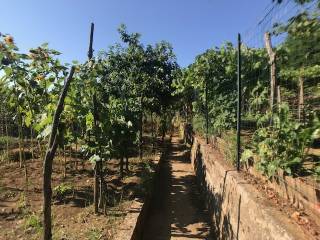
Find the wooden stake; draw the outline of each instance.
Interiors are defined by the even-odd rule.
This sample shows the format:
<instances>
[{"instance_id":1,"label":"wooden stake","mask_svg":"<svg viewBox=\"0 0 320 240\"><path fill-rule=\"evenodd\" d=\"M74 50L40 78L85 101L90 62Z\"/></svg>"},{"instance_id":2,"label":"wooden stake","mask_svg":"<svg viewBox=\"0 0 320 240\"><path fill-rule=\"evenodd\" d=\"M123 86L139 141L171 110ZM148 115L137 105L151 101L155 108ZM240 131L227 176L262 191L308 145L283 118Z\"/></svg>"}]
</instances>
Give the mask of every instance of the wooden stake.
<instances>
[{"instance_id":1,"label":"wooden stake","mask_svg":"<svg viewBox=\"0 0 320 240\"><path fill-rule=\"evenodd\" d=\"M281 101L280 96L280 87L277 86L276 71L276 54L273 50L271 40L271 34L268 32L266 32L265 35L265 43L267 51L269 56L270 72L270 88L271 86L270 95L270 106L272 113L273 111L273 107L275 103L275 99L277 96L277 102L279 106Z\"/></svg>"},{"instance_id":2,"label":"wooden stake","mask_svg":"<svg viewBox=\"0 0 320 240\"><path fill-rule=\"evenodd\" d=\"M53 119L52 128L47 149L44 161L43 172L43 198L44 196L43 213L44 214L43 221L44 230L43 239L46 240L52 240L52 227L51 212L52 192L51 181L53 160L57 149L58 143L57 139L58 129L60 122L60 117L63 111L64 107L64 101L68 91L75 69L73 65L70 71L69 75L66 79L64 87L61 93Z\"/></svg>"}]
</instances>

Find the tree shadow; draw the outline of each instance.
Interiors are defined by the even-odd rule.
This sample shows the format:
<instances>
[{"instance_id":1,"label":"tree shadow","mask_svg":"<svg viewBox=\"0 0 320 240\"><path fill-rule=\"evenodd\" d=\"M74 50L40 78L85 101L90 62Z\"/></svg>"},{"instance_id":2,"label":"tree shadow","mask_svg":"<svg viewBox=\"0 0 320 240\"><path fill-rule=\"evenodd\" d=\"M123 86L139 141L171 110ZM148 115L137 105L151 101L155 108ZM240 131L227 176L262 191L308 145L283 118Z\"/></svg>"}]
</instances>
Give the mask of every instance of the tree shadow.
<instances>
[{"instance_id":1,"label":"tree shadow","mask_svg":"<svg viewBox=\"0 0 320 240\"><path fill-rule=\"evenodd\" d=\"M228 174L231 170L225 171L222 186L220 186L221 190L220 192L214 191L214 186L209 185L207 178L207 172L206 165L204 162L200 143L196 147L196 151L194 161L194 166L197 178L197 182L201 189L201 193L204 197L211 223L211 235L216 239L239 239L239 234L241 214L240 210L241 208L241 195L239 196L238 205L237 226L234 226L231 222L231 215L230 211L222 211L223 207L223 203L229 199L226 200L226 185Z\"/></svg>"},{"instance_id":2,"label":"tree shadow","mask_svg":"<svg viewBox=\"0 0 320 240\"><path fill-rule=\"evenodd\" d=\"M145 224L141 227L143 230L142 237L137 239L149 240L154 239L168 240L174 237L180 237L186 239L214 239L210 233L210 221L207 209L204 206L203 200L196 182L196 177L190 172L180 169L172 169L172 162L190 164L190 150L184 145L180 143L171 146L169 155L160 161L157 175L155 177L153 195L147 203L149 205L145 220Z\"/></svg>"}]
</instances>

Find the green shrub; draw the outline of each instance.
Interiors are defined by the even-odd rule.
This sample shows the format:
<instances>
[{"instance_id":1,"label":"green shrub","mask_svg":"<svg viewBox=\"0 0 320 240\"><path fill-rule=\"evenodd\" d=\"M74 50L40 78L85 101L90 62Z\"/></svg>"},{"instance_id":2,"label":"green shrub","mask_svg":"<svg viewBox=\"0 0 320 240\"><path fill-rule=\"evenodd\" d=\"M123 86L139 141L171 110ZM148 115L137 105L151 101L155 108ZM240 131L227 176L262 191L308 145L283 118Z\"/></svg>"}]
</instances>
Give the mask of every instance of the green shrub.
<instances>
[{"instance_id":1,"label":"green shrub","mask_svg":"<svg viewBox=\"0 0 320 240\"><path fill-rule=\"evenodd\" d=\"M26 200L25 193L23 192L21 193L20 194L19 199L17 204L19 209L25 209L26 207Z\"/></svg>"},{"instance_id":2,"label":"green shrub","mask_svg":"<svg viewBox=\"0 0 320 240\"><path fill-rule=\"evenodd\" d=\"M222 151L226 160L231 163L234 164L236 163L237 145L236 143L237 137L234 131L229 131L227 132L222 134L222 138L226 144L223 146Z\"/></svg>"},{"instance_id":3,"label":"green shrub","mask_svg":"<svg viewBox=\"0 0 320 240\"><path fill-rule=\"evenodd\" d=\"M314 171L314 175L319 182L320 180L320 166L316 166L318 167L315 167Z\"/></svg>"},{"instance_id":4,"label":"green shrub","mask_svg":"<svg viewBox=\"0 0 320 240\"><path fill-rule=\"evenodd\" d=\"M24 220L24 226L25 230L27 230L31 229L37 233L40 233L42 230L42 223L39 217L34 213L30 215L27 215Z\"/></svg>"},{"instance_id":5,"label":"green shrub","mask_svg":"<svg viewBox=\"0 0 320 240\"><path fill-rule=\"evenodd\" d=\"M278 113L275 113L272 119L272 125L265 127L260 127L254 134L252 148L244 152L242 156L242 161L246 161L254 155L258 156L257 168L270 178L277 173L278 169L283 169L286 174L291 175L294 173L298 173L303 167L303 163L307 155L307 150L315 137L316 133L320 127L320 122L316 116L310 126L305 126L295 121L290 114L288 104L282 104L279 109Z\"/></svg>"},{"instance_id":6,"label":"green shrub","mask_svg":"<svg viewBox=\"0 0 320 240\"><path fill-rule=\"evenodd\" d=\"M96 228L93 228L89 230L86 234L87 239L90 240L98 240L102 239L102 232L101 230Z\"/></svg>"},{"instance_id":7,"label":"green shrub","mask_svg":"<svg viewBox=\"0 0 320 240\"><path fill-rule=\"evenodd\" d=\"M1 136L0 139L0 146L5 146L7 143L8 141L9 145L11 145L17 143L18 143L18 139L14 138L15 137L5 136Z\"/></svg>"},{"instance_id":8,"label":"green shrub","mask_svg":"<svg viewBox=\"0 0 320 240\"><path fill-rule=\"evenodd\" d=\"M59 185L54 188L53 191L54 194L53 194L55 198L61 201L62 200L63 200L66 196L67 195L73 192L73 186L70 185L65 183L63 183Z\"/></svg>"}]
</instances>

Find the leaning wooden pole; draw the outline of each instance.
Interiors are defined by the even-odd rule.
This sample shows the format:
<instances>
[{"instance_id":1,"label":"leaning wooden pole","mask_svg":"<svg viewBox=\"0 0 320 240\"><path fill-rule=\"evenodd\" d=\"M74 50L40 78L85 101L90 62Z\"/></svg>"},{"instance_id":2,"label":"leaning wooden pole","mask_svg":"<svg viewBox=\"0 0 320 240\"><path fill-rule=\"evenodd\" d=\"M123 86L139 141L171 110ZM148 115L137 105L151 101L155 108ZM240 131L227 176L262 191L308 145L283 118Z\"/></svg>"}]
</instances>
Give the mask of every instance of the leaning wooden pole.
<instances>
[{"instance_id":1,"label":"leaning wooden pole","mask_svg":"<svg viewBox=\"0 0 320 240\"><path fill-rule=\"evenodd\" d=\"M44 231L43 238L45 240L52 240L52 226L51 213L52 191L51 181L52 171L52 167L53 161L58 144L57 139L59 123L60 123L60 117L63 111L64 107L64 100L67 94L74 72L75 68L72 67L63 87L57 106L54 116L53 120L51 133L44 161L43 174L43 195L44 199L43 210L43 215L44 213L43 220Z\"/></svg>"}]
</instances>

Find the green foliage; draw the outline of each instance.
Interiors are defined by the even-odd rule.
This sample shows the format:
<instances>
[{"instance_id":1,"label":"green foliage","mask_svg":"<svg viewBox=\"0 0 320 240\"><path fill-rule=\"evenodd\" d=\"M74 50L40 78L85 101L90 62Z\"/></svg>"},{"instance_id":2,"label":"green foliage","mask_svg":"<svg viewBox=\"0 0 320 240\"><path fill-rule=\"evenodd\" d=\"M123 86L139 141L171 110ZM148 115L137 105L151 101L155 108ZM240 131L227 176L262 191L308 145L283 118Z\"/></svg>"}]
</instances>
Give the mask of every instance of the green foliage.
<instances>
[{"instance_id":1,"label":"green foliage","mask_svg":"<svg viewBox=\"0 0 320 240\"><path fill-rule=\"evenodd\" d=\"M18 140L16 138L8 136L1 136L0 139L0 148L4 148L4 146L8 143L10 145L12 145L18 142Z\"/></svg>"},{"instance_id":2,"label":"green foliage","mask_svg":"<svg viewBox=\"0 0 320 240\"><path fill-rule=\"evenodd\" d=\"M204 116L205 112L206 92L206 87L208 90L208 106L210 119L213 119L214 131L221 132L232 127L235 122L235 116L236 84L235 86L236 78L235 60L234 56L236 51L233 47L231 43L227 43L226 45L220 48L212 49L197 57L195 62L186 69L186 71L173 83L177 90L175 94L181 95L185 95L187 99L183 104L185 105L185 109L192 109L198 116Z\"/></svg>"},{"instance_id":3,"label":"green foliage","mask_svg":"<svg viewBox=\"0 0 320 240\"><path fill-rule=\"evenodd\" d=\"M236 116L237 86L236 81L237 77L236 64L236 49L231 43L227 43L220 48L216 48L210 49L197 57L195 62L191 65L175 80L174 85L176 89L176 94L181 97L185 111L192 111L196 122L200 124L199 120L205 116L206 112L206 101L208 106L210 133L220 135L224 132L235 128L236 124ZM268 92L265 78L269 74L258 74L267 69L268 64L266 50L248 48L244 46L242 51L243 63L243 74L242 78L253 83L244 89L244 99L250 99L249 102L254 110L258 108L262 111L262 107L266 102L265 98ZM256 60L254 66L251 65L252 58ZM207 102L206 99L206 88L207 90ZM256 76L260 76L258 79Z\"/></svg>"},{"instance_id":4,"label":"green foliage","mask_svg":"<svg viewBox=\"0 0 320 240\"><path fill-rule=\"evenodd\" d=\"M230 162L234 165L236 164L236 158L237 150L236 152L237 147L236 142L236 133L233 131L229 131L224 133L223 132L222 139L224 140L225 144L223 147L222 151L224 155L226 160Z\"/></svg>"},{"instance_id":5,"label":"green foliage","mask_svg":"<svg viewBox=\"0 0 320 240\"><path fill-rule=\"evenodd\" d=\"M204 132L205 126L205 118L203 116L195 115L192 120L192 124L193 128L198 134L204 136L205 134L205 130Z\"/></svg>"},{"instance_id":6,"label":"green foliage","mask_svg":"<svg viewBox=\"0 0 320 240\"><path fill-rule=\"evenodd\" d=\"M42 223L39 217L39 216L34 213L31 214L26 216L25 215L24 222L24 226L25 230L29 230L30 229L35 232L38 233L40 233L42 230Z\"/></svg>"},{"instance_id":7,"label":"green foliage","mask_svg":"<svg viewBox=\"0 0 320 240\"><path fill-rule=\"evenodd\" d=\"M255 131L252 141L252 146L248 149L246 136L241 136L242 143L246 148L242 154L242 162L246 163L249 159L254 157L260 170L270 177L275 175L282 168L286 174L292 175L304 171L303 165L308 155L308 149L319 131L319 122L317 116L318 112L316 103L319 99L318 86L320 71L320 62L319 45L320 35L319 6L315 7L301 7L301 11L296 15L282 23L274 24L272 35L276 35L282 42L273 50L276 52L277 82L280 86L281 101L289 103L274 107L271 112L269 99L270 91L270 63L266 48L247 47L244 42L241 49L242 61L242 77L243 82L242 97L242 122L243 132L250 135L251 131ZM185 117L187 123L191 122L196 133L202 135L206 132L206 108L208 105L209 129L209 134L225 138L231 148L222 149L227 159L235 160L235 142L231 133L236 127L236 104L237 100L236 77L236 49L232 44L228 43L223 46L210 49L197 57L195 62L182 71L173 83L176 89L175 94L181 98L181 115ZM296 107L298 102L303 102L304 120L304 125L296 120L297 116L290 116L294 112L299 109L299 117L301 121L301 108ZM297 6L313 2L320 2L316 0L297 1ZM315 176L320 170L316 167L311 170ZM309 107L314 109L309 112Z\"/></svg>"},{"instance_id":8,"label":"green foliage","mask_svg":"<svg viewBox=\"0 0 320 240\"><path fill-rule=\"evenodd\" d=\"M316 180L320 180L320 166L316 166L318 167L315 167L314 172L314 176L318 179Z\"/></svg>"},{"instance_id":9,"label":"green foliage","mask_svg":"<svg viewBox=\"0 0 320 240\"><path fill-rule=\"evenodd\" d=\"M144 161L143 164L144 171L143 171L141 176L142 182L142 189L143 193L150 193L152 191L153 183L153 179L155 171L153 170L155 170L149 161Z\"/></svg>"},{"instance_id":10,"label":"green foliage","mask_svg":"<svg viewBox=\"0 0 320 240\"><path fill-rule=\"evenodd\" d=\"M275 34L277 35L286 34L287 36L284 42L277 50L279 54L278 61L281 67L280 76L297 84L299 77L311 79L316 78L320 76L320 49L317 43L320 41L320 32L319 9L315 10L305 10L290 19L285 23L275 25Z\"/></svg>"},{"instance_id":11,"label":"green foliage","mask_svg":"<svg viewBox=\"0 0 320 240\"><path fill-rule=\"evenodd\" d=\"M60 122L57 141L60 147L80 142L85 143L81 148L86 158L91 160L97 160L92 155L99 155L101 160L105 161L111 157L120 157L129 154L129 150L136 146L140 136L141 116L146 112L156 113L160 116L168 115L174 100L172 82L175 77L180 71L171 45L164 41L151 45L144 46L140 41L140 33L129 33L124 25L120 25L119 32L122 42L110 47L106 52L101 52L85 63L72 62L76 68L74 78L65 100L64 109ZM0 70L5 74L0 79L1 101L8 103L7 108L21 128L32 129L38 141L47 141L52 128L53 113L66 77L68 64L62 65L57 56L61 53L49 48L48 44L44 44L36 48L30 49L29 54L21 54L16 46L12 37L7 35L0 35L0 61L4 63L0 65Z\"/></svg>"},{"instance_id":12,"label":"green foliage","mask_svg":"<svg viewBox=\"0 0 320 240\"><path fill-rule=\"evenodd\" d=\"M89 162L93 165L93 169L96 165L98 161L99 162L102 160L101 157L95 154L93 155L89 158Z\"/></svg>"},{"instance_id":13,"label":"green foliage","mask_svg":"<svg viewBox=\"0 0 320 240\"><path fill-rule=\"evenodd\" d=\"M265 115L265 110L269 103L268 102L268 88L262 85L263 84L259 81L258 81L256 86L252 89L249 95L249 109L246 117L248 118L252 117L252 118L257 121L262 119L261 118Z\"/></svg>"},{"instance_id":14,"label":"green foliage","mask_svg":"<svg viewBox=\"0 0 320 240\"><path fill-rule=\"evenodd\" d=\"M290 115L288 104L281 105L278 113L274 114L272 120L273 124L266 127L260 127L255 133L253 137L252 150L246 150L242 156L242 161L246 161L254 155L256 154L258 157L257 167L269 177L274 176L279 168L283 169L286 174L291 175L300 171L301 171L303 164L307 155L307 150L315 137L315 133L319 130L319 121L315 116L314 123L310 126L304 126L301 124L294 121Z\"/></svg>"},{"instance_id":15,"label":"green foliage","mask_svg":"<svg viewBox=\"0 0 320 240\"><path fill-rule=\"evenodd\" d=\"M87 230L86 236L88 240L98 240L102 239L102 237L103 235L101 230L96 228L91 228L88 232Z\"/></svg>"},{"instance_id":16,"label":"green foliage","mask_svg":"<svg viewBox=\"0 0 320 240\"><path fill-rule=\"evenodd\" d=\"M68 194L72 193L73 189L73 186L69 184L63 183L59 185L55 187L54 186L53 193L56 199L60 200L60 201L65 198Z\"/></svg>"},{"instance_id":17,"label":"green foliage","mask_svg":"<svg viewBox=\"0 0 320 240\"><path fill-rule=\"evenodd\" d=\"M26 208L26 198L25 193L20 193L19 199L17 204L18 208L22 210Z\"/></svg>"}]
</instances>

